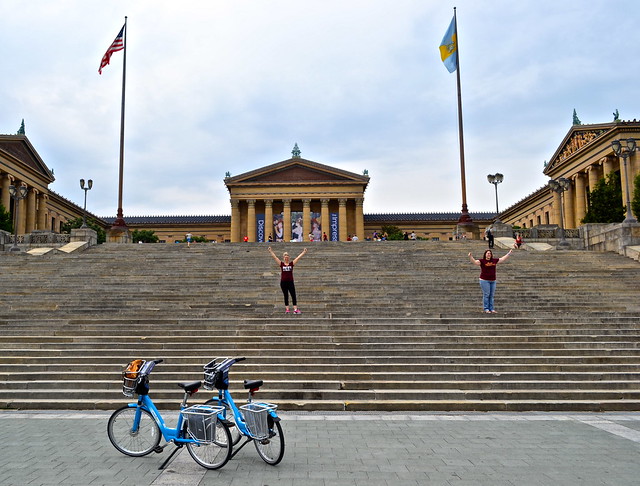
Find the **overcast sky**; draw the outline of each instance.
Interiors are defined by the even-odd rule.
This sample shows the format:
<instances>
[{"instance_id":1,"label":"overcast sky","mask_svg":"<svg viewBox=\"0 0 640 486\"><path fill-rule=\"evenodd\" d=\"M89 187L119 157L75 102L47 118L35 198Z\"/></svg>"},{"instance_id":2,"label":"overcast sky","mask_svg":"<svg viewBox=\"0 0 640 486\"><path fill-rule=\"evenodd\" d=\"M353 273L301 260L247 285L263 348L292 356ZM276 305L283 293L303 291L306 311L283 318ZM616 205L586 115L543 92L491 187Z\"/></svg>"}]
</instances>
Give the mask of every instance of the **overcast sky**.
<instances>
[{"instance_id":1,"label":"overcast sky","mask_svg":"<svg viewBox=\"0 0 640 486\"><path fill-rule=\"evenodd\" d=\"M461 194L455 73L450 74L441 62L438 47L457 7L463 108L468 207L471 212L495 210L494 188L486 179L487 174L504 173L504 182L498 187L501 210L546 184L542 169L571 127L574 107L583 124L611 122L617 108L623 121L640 117L640 6L636 0L208 0L204 1L0 0L0 134L15 134L24 118L28 138L57 179L49 188L82 206L79 178L94 179L87 209L100 216L115 216L117 203L120 115L123 52L114 53L111 64L98 75L100 60L128 17L124 192L124 216L230 214L229 196L223 181L226 172L236 175L290 158L293 145L298 142L303 158L360 174L367 168L371 181L365 194L365 213L461 211Z\"/></svg>"}]
</instances>

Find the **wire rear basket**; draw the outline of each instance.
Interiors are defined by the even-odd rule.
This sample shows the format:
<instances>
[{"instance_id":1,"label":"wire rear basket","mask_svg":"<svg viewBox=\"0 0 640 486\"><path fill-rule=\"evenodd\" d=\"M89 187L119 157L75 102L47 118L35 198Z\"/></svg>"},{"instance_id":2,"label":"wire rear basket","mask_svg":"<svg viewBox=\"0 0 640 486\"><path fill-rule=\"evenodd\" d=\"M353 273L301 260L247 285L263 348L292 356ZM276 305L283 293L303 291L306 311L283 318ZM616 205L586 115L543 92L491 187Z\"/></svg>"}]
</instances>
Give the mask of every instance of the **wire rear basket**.
<instances>
[{"instance_id":1,"label":"wire rear basket","mask_svg":"<svg viewBox=\"0 0 640 486\"><path fill-rule=\"evenodd\" d=\"M200 442L209 443L217 442L216 438L217 422L218 414L224 410L224 407L204 405L195 405L185 409L181 412L187 423L188 434L194 439Z\"/></svg>"},{"instance_id":2,"label":"wire rear basket","mask_svg":"<svg viewBox=\"0 0 640 486\"><path fill-rule=\"evenodd\" d=\"M245 419L246 424L253 438L260 439L264 439L269 437L268 417L269 412L277 409L277 405L265 403L254 403L252 402L240 407L241 410Z\"/></svg>"}]
</instances>

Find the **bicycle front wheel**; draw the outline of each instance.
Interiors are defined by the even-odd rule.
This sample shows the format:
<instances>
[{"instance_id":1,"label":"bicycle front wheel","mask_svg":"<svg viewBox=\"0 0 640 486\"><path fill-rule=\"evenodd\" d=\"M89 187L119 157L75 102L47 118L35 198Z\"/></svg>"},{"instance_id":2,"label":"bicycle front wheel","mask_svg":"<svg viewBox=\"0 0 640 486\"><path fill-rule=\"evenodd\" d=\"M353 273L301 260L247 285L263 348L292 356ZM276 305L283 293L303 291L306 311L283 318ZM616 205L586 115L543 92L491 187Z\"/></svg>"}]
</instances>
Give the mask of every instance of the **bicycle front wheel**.
<instances>
[{"instance_id":1,"label":"bicycle front wheel","mask_svg":"<svg viewBox=\"0 0 640 486\"><path fill-rule=\"evenodd\" d=\"M284 455L285 445L282 429L279 421L275 421L270 415L268 417L269 437L265 439L254 439L254 444L259 455L267 464L276 465L281 461Z\"/></svg>"},{"instance_id":2,"label":"bicycle front wheel","mask_svg":"<svg viewBox=\"0 0 640 486\"><path fill-rule=\"evenodd\" d=\"M229 427L233 446L237 445L240 440L242 436L236 422L235 416L229 404L224 402L221 405L219 399L212 399L205 402L205 405L224 406L225 410L224 414L226 419L234 424Z\"/></svg>"},{"instance_id":3,"label":"bicycle front wheel","mask_svg":"<svg viewBox=\"0 0 640 486\"><path fill-rule=\"evenodd\" d=\"M137 408L133 407L124 406L113 413L109 419L107 426L107 430L109 439L115 448L122 453L130 456L139 457L144 456L152 452L160 443L161 435L159 427L150 412L140 408L140 422L136 431L133 427Z\"/></svg>"},{"instance_id":4,"label":"bicycle front wheel","mask_svg":"<svg viewBox=\"0 0 640 486\"><path fill-rule=\"evenodd\" d=\"M208 469L218 469L225 465L231 457L232 449L231 435L228 426L218 420L216 423L215 437L212 442L186 442L187 449L194 460L200 465Z\"/></svg>"}]
</instances>

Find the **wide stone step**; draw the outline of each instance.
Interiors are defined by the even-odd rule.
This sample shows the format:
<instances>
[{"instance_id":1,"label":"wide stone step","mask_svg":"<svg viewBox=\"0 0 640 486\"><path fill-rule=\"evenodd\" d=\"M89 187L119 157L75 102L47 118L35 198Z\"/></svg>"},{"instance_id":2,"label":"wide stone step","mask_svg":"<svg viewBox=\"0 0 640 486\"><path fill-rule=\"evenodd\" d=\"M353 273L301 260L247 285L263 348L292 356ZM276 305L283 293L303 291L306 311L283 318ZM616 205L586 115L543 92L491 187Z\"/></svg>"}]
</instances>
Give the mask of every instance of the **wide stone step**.
<instances>
[{"instance_id":1,"label":"wide stone step","mask_svg":"<svg viewBox=\"0 0 640 486\"><path fill-rule=\"evenodd\" d=\"M113 408L129 400L121 396L120 371L130 359L163 357L166 361L154 371L153 392L160 405L175 408L182 397L176 382L202 379L202 365L215 356L246 356L250 359L234 367L231 385L237 388L241 379L265 379L260 396L280 404L282 410L625 410L637 407L640 378L640 301L640 265L616 255L575 252L518 252L500 268L497 301L499 316L481 315L477 271L467 260L468 250L480 255L483 243L469 242L391 242L356 245L342 244L314 245L296 268L296 280L303 316L283 316L278 272L263 245L197 245L189 251L179 245L106 245L59 258L21 259L0 257L3 270L0 279L0 395L6 408ZM283 244L276 251L299 252L303 245Z\"/></svg>"},{"instance_id":2,"label":"wide stone step","mask_svg":"<svg viewBox=\"0 0 640 486\"><path fill-rule=\"evenodd\" d=\"M410 400L353 400L348 402L324 400L311 400L303 402L294 400L273 401L281 411L309 411L392 412L441 412L458 411L462 412L479 411L488 411L524 412L533 411L578 412L599 412L632 411L640 410L640 401L631 399L593 400L556 400L543 398L538 400L486 400L482 401L462 400L436 400L432 401ZM92 410L114 410L129 402L123 399L105 400L94 400L86 397L79 399L62 398L50 399L31 399L0 402L1 407L24 410L55 409ZM175 400L154 400L159 409L178 412L179 402Z\"/></svg>"}]
</instances>

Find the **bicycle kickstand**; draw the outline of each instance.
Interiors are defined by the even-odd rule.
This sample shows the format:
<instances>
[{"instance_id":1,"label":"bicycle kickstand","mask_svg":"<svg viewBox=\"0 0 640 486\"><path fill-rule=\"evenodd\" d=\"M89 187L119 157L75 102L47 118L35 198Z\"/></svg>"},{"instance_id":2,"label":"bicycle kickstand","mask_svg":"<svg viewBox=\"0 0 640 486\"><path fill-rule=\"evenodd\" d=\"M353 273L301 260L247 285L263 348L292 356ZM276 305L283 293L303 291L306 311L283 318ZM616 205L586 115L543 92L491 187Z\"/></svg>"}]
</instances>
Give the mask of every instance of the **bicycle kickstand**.
<instances>
[{"instance_id":1,"label":"bicycle kickstand","mask_svg":"<svg viewBox=\"0 0 640 486\"><path fill-rule=\"evenodd\" d=\"M247 444L253 441L253 439L248 437L247 437L245 441L239 447L235 448L234 449L231 456L230 455L230 460Z\"/></svg>"},{"instance_id":2,"label":"bicycle kickstand","mask_svg":"<svg viewBox=\"0 0 640 486\"><path fill-rule=\"evenodd\" d=\"M169 463L183 446L182 444L174 444L176 447L168 457L162 464L158 469L161 470L165 469Z\"/></svg>"}]
</instances>

